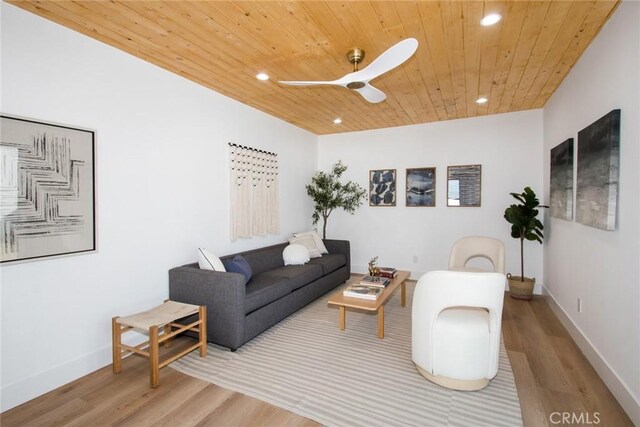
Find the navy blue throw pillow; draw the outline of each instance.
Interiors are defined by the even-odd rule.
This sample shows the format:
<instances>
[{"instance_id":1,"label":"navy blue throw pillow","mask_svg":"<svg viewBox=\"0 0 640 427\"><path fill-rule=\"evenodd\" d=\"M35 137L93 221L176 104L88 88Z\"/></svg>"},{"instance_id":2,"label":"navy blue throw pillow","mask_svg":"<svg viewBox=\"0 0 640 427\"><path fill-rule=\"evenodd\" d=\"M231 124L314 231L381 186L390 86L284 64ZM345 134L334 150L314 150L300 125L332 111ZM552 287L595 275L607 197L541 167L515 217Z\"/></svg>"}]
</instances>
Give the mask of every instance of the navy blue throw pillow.
<instances>
[{"instance_id":1,"label":"navy blue throw pillow","mask_svg":"<svg viewBox=\"0 0 640 427\"><path fill-rule=\"evenodd\" d=\"M247 260L241 255L237 255L231 260L227 260L223 261L224 266L227 272L239 273L244 275L247 283L251 279L252 275L252 270Z\"/></svg>"}]
</instances>

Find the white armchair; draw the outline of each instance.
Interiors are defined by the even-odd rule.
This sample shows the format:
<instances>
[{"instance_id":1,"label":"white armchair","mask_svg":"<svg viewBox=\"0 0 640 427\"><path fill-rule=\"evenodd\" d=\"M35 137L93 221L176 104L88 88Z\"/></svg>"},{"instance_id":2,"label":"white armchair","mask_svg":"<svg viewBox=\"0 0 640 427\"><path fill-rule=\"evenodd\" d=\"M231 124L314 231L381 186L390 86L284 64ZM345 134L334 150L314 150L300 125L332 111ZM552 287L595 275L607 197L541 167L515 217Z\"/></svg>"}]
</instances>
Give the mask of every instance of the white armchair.
<instances>
[{"instance_id":1,"label":"white armchair","mask_svg":"<svg viewBox=\"0 0 640 427\"><path fill-rule=\"evenodd\" d=\"M432 382L448 388L459 390L477 390L485 387L498 372L499 351L501 332L501 321L506 277L502 273L488 272L432 271L422 276L417 283L413 299L412 314L412 359L420 373Z\"/></svg>"},{"instance_id":2,"label":"white armchair","mask_svg":"<svg viewBox=\"0 0 640 427\"><path fill-rule=\"evenodd\" d=\"M453 245L449 260L449 270L466 271L482 271L477 269L466 267L467 262L474 258L480 257L488 259L493 265L493 271L500 273L505 274L505 251L504 244L499 240L494 238L479 236L468 236L457 240Z\"/></svg>"}]
</instances>

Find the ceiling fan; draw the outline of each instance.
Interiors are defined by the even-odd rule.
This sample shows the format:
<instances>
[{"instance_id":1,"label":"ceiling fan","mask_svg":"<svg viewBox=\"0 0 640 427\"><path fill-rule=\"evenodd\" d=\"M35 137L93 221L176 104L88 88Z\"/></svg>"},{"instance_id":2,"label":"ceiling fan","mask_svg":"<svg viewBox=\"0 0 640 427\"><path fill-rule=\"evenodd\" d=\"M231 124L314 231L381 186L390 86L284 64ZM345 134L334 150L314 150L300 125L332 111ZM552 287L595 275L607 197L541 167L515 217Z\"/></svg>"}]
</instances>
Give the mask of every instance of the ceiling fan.
<instances>
[{"instance_id":1,"label":"ceiling fan","mask_svg":"<svg viewBox=\"0 0 640 427\"><path fill-rule=\"evenodd\" d=\"M280 81L281 84L296 86L325 85L335 85L344 87L356 91L366 100L371 103L378 103L384 101L386 97L385 93L369 84L369 81L387 72L400 65L410 58L416 52L418 45L418 41L412 37L401 41L388 49L362 70L358 70L358 64L364 59L365 51L359 48L353 48L347 53L347 57L350 63L354 64L354 71L336 80L330 81Z\"/></svg>"}]
</instances>

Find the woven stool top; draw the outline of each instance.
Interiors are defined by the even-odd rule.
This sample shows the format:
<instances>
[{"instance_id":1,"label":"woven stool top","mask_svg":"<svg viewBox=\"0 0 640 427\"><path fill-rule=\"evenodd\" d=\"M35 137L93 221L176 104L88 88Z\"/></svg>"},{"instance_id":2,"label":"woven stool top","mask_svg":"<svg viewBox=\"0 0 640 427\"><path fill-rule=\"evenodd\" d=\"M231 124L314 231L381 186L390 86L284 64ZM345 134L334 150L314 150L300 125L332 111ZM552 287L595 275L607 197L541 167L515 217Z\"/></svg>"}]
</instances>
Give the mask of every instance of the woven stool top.
<instances>
[{"instance_id":1,"label":"woven stool top","mask_svg":"<svg viewBox=\"0 0 640 427\"><path fill-rule=\"evenodd\" d=\"M163 304L147 311L134 314L129 316L121 317L115 321L119 324L135 328L147 330L153 326L161 326L176 320L193 314L197 314L199 310L199 306L171 301L168 301Z\"/></svg>"}]
</instances>

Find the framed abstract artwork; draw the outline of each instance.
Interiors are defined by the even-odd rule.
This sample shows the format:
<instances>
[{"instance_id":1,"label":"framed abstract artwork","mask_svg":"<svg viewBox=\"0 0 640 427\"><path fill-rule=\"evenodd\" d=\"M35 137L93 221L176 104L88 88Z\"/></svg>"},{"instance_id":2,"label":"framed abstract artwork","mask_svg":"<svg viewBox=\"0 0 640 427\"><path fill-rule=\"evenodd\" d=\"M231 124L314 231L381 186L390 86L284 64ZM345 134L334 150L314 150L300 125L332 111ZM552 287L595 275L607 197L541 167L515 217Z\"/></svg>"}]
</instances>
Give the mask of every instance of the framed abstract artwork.
<instances>
[{"instance_id":1,"label":"framed abstract artwork","mask_svg":"<svg viewBox=\"0 0 640 427\"><path fill-rule=\"evenodd\" d=\"M574 188L573 177L574 155L574 139L570 138L550 150L550 213L552 217L570 221L573 219L573 192Z\"/></svg>"},{"instance_id":2,"label":"framed abstract artwork","mask_svg":"<svg viewBox=\"0 0 640 427\"><path fill-rule=\"evenodd\" d=\"M435 207L436 203L436 167L429 167L427 168L410 168L406 169L406 207Z\"/></svg>"},{"instance_id":3,"label":"framed abstract artwork","mask_svg":"<svg viewBox=\"0 0 640 427\"><path fill-rule=\"evenodd\" d=\"M6 263L96 251L95 200L95 131L1 115L0 161L3 167L0 173L0 189L2 197L0 205L0 262Z\"/></svg>"},{"instance_id":4,"label":"framed abstract artwork","mask_svg":"<svg viewBox=\"0 0 640 427\"><path fill-rule=\"evenodd\" d=\"M474 165L465 165L449 166L447 172L447 206L454 207L481 207L481 165L476 164Z\"/></svg>"},{"instance_id":5,"label":"framed abstract artwork","mask_svg":"<svg viewBox=\"0 0 640 427\"><path fill-rule=\"evenodd\" d=\"M384 169L382 170L370 170L369 175L369 206L396 206L396 169Z\"/></svg>"},{"instance_id":6,"label":"framed abstract artwork","mask_svg":"<svg viewBox=\"0 0 640 427\"><path fill-rule=\"evenodd\" d=\"M615 230L616 224L616 208L618 195L620 154L620 121L621 111L617 109L610 112L578 133L577 167L576 210L576 221L589 226L605 230Z\"/></svg>"}]
</instances>

